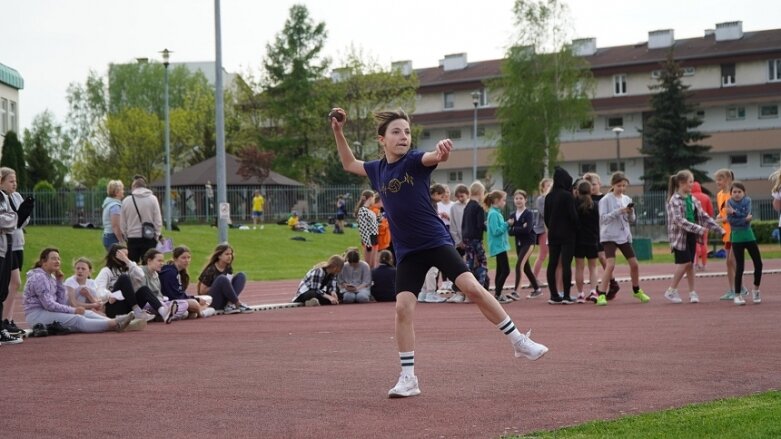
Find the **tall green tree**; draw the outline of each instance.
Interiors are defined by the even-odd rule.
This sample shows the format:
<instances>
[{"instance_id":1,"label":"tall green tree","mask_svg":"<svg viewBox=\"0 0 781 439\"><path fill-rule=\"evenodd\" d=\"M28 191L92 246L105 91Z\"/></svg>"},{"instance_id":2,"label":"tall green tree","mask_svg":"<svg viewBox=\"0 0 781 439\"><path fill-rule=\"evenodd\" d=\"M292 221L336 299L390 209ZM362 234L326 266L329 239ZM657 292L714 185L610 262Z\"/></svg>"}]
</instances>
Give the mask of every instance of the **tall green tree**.
<instances>
[{"instance_id":1,"label":"tall green tree","mask_svg":"<svg viewBox=\"0 0 781 439\"><path fill-rule=\"evenodd\" d=\"M15 170L17 178L17 186L19 190L28 189L28 183L23 145L18 138L17 134L13 131L9 131L5 133L5 138L2 149L2 158L0 161L0 166L4 167L8 167Z\"/></svg>"},{"instance_id":2,"label":"tall green tree","mask_svg":"<svg viewBox=\"0 0 781 439\"><path fill-rule=\"evenodd\" d=\"M372 115L378 111L402 108L411 114L415 110L415 98L419 82L415 74L405 75L397 70L382 68L377 61L354 46L350 46L337 71L339 78L323 86L324 91L330 89L332 106L339 106L345 109L350 121L345 127L345 135L352 142L353 152L359 160L372 160L381 156L381 149L376 139L376 123ZM318 152L322 155L319 160L321 167L313 178L315 182L323 184L363 184L365 179L345 172L335 152L330 123L326 122L322 125L330 147Z\"/></svg>"},{"instance_id":3,"label":"tall green tree","mask_svg":"<svg viewBox=\"0 0 781 439\"><path fill-rule=\"evenodd\" d=\"M559 153L560 134L562 130L575 129L590 118L591 108L589 96L593 87L593 78L588 64L582 58L575 56L567 42L567 7L558 0L516 0L513 9L517 37L508 50L502 66L502 77L488 83L489 87L499 92L499 106L497 112L501 125L501 138L498 142L496 166L500 168L507 187L534 188L542 176L547 175L556 163Z\"/></svg>"},{"instance_id":4,"label":"tall green tree","mask_svg":"<svg viewBox=\"0 0 781 439\"><path fill-rule=\"evenodd\" d=\"M690 102L691 92L688 92L689 87L681 82L683 71L675 60L671 50L662 65L661 73L656 84L648 86L653 93L650 99L652 113L642 131L644 144L640 151L646 156L644 161L645 172L642 177L648 190L666 190L670 175L687 168L694 174L695 180L702 182L712 181L703 170L695 168L696 166L709 160L708 152L712 147L698 144L699 141L706 139L710 136L695 129L703 123L696 115L696 106Z\"/></svg>"},{"instance_id":5,"label":"tall green tree","mask_svg":"<svg viewBox=\"0 0 781 439\"><path fill-rule=\"evenodd\" d=\"M164 66L159 63L112 64L105 78L92 71L85 82L71 84L68 89L70 133L76 144L76 156L72 172L77 180L92 186L102 177L128 179L137 173L144 173L151 179L162 174L164 143L162 127L164 123ZM169 67L169 95L171 163L174 170L199 162L215 154L214 125L214 92L202 72L190 72L185 66ZM126 127L135 127L141 131L135 133L129 132ZM147 126L136 125L145 121L151 125ZM109 168L116 174L106 175ZM115 164L106 169L105 163ZM135 165L144 168L134 170ZM135 156L144 153L144 158Z\"/></svg>"},{"instance_id":6,"label":"tall green tree","mask_svg":"<svg viewBox=\"0 0 781 439\"><path fill-rule=\"evenodd\" d=\"M29 129L24 129L23 142L27 164L30 170L29 175L33 183L41 179L49 181L57 188L62 187L66 176L72 163L73 145L71 138L64 127L56 121L55 116L48 109L35 116ZM43 174L47 178L40 178Z\"/></svg>"},{"instance_id":7,"label":"tall green tree","mask_svg":"<svg viewBox=\"0 0 781 439\"><path fill-rule=\"evenodd\" d=\"M316 23L310 16L308 9L303 5L295 5L290 8L283 30L277 34L273 44L267 44L267 54L263 62L264 76L261 82L262 91L265 96L263 103L263 113L269 127L263 146L275 153L274 169L293 178L309 181L318 148L324 148L323 128L328 110L327 94L318 87L329 64L329 59L320 56L327 37L325 22Z\"/></svg>"}]
</instances>

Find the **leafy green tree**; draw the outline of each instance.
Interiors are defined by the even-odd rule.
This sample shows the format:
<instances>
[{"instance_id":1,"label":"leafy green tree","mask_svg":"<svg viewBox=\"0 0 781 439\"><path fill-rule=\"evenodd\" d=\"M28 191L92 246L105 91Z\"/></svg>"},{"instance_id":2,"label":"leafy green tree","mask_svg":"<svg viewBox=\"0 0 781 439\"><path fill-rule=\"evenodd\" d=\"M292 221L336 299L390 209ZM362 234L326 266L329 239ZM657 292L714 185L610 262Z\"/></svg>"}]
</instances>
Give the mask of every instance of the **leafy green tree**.
<instances>
[{"instance_id":1,"label":"leafy green tree","mask_svg":"<svg viewBox=\"0 0 781 439\"><path fill-rule=\"evenodd\" d=\"M264 96L262 112L267 125L265 146L276 154L275 169L291 178L309 180L316 160L316 150L324 147L323 127L328 110L327 94L318 88L330 61L320 55L327 36L324 22L314 23L305 5L293 5L289 11L289 16L282 31L276 35L274 43L267 45L267 54L263 62L264 74L261 85Z\"/></svg>"},{"instance_id":2,"label":"leafy green tree","mask_svg":"<svg viewBox=\"0 0 781 439\"><path fill-rule=\"evenodd\" d=\"M2 149L2 158L0 161L0 166L7 167L15 170L17 178L17 186L19 190L28 189L28 183L23 146L19 140L17 134L13 131L9 131L5 133L5 138Z\"/></svg>"},{"instance_id":3,"label":"leafy green tree","mask_svg":"<svg viewBox=\"0 0 781 439\"><path fill-rule=\"evenodd\" d=\"M345 127L345 135L352 142L353 152L359 160L372 160L378 158L382 152L376 139L376 123L372 115L378 111L402 108L411 114L415 110L415 98L419 82L414 74L406 76L398 70L384 69L373 59L358 48L351 46L337 71L340 78L321 88L330 91L332 106L341 106L347 113L350 121ZM327 120L323 127L328 147L319 152L321 167L313 180L322 184L365 184L365 178L345 173L335 151L330 124Z\"/></svg>"},{"instance_id":4,"label":"leafy green tree","mask_svg":"<svg viewBox=\"0 0 781 439\"><path fill-rule=\"evenodd\" d=\"M496 166L501 168L505 183L509 187L533 188L542 176L547 175L556 163L559 152L560 131L577 128L590 117L591 107L589 95L593 87L593 77L586 61L574 55L566 39L567 7L558 0L516 0L513 9L517 38L508 50L502 66L502 76L488 83L489 88L499 91L499 106L497 112L501 125L501 138L498 142ZM519 166L519 160L523 161L523 166Z\"/></svg>"},{"instance_id":5,"label":"leafy green tree","mask_svg":"<svg viewBox=\"0 0 781 439\"><path fill-rule=\"evenodd\" d=\"M666 190L670 175L687 168L694 174L695 180L702 182L712 181L704 171L694 167L709 160L708 152L712 147L696 143L710 136L695 129L703 123L696 115L696 106L690 103L691 93L687 91L690 87L681 83L682 71L671 50L662 65L661 74L656 83L648 87L654 92L651 97L652 113L642 132L644 141L641 152L646 156L644 162L645 172L642 177L648 190Z\"/></svg>"},{"instance_id":6,"label":"leafy green tree","mask_svg":"<svg viewBox=\"0 0 781 439\"><path fill-rule=\"evenodd\" d=\"M151 179L162 174L164 143L162 127L164 123L164 66L159 63L112 64L105 78L92 71L85 82L71 84L68 90L70 133L78 147L72 171L75 179L93 186L110 169L118 173L108 176L126 180L136 173L144 173ZM185 167L213 156L215 152L214 125L214 91L201 72L192 73L185 66L169 67L169 100L171 163L173 169ZM136 132L128 131L128 127L135 127L140 131ZM145 121L151 125L147 126L136 125ZM112 167L106 168L105 163L111 163ZM124 151L131 146L136 149ZM156 132L157 138L150 137Z\"/></svg>"},{"instance_id":7,"label":"leafy green tree","mask_svg":"<svg viewBox=\"0 0 781 439\"><path fill-rule=\"evenodd\" d=\"M65 177L72 162L72 141L65 128L57 122L54 115L49 110L45 111L35 116L29 129L25 129L23 137L23 143L32 182L38 181L41 175L46 175L45 179L57 187L62 187Z\"/></svg>"}]
</instances>

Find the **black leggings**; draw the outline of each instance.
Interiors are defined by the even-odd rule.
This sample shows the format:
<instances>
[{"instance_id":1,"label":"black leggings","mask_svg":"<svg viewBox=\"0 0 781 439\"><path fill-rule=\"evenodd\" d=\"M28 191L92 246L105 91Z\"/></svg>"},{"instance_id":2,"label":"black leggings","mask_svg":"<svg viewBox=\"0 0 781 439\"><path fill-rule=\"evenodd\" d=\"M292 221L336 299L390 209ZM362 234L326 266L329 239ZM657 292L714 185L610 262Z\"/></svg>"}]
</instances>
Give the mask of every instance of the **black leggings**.
<instances>
[{"instance_id":1,"label":"black leggings","mask_svg":"<svg viewBox=\"0 0 781 439\"><path fill-rule=\"evenodd\" d=\"M113 291L121 291L125 299L121 301L116 301L112 303L107 302L105 306L106 316L111 318L132 312L133 307L137 305L142 308L148 303L156 311L163 305L147 286L141 286L138 290L134 290L131 280L127 274L122 274L117 280L112 287Z\"/></svg>"},{"instance_id":2,"label":"black leggings","mask_svg":"<svg viewBox=\"0 0 781 439\"><path fill-rule=\"evenodd\" d=\"M559 244L548 244L549 252L548 263L546 272L549 290L552 298L557 297L556 268L561 263L564 298L570 298L571 282L572 273L571 270L571 265L574 254L575 243Z\"/></svg>"},{"instance_id":3,"label":"black leggings","mask_svg":"<svg viewBox=\"0 0 781 439\"><path fill-rule=\"evenodd\" d=\"M498 297L502 294L502 291L504 287L504 284L510 272L508 256L506 251L500 253L496 255L496 261L497 265L495 283L495 296Z\"/></svg>"},{"instance_id":4,"label":"black leggings","mask_svg":"<svg viewBox=\"0 0 781 439\"><path fill-rule=\"evenodd\" d=\"M7 299L9 292L9 285L14 263L14 257L12 247L13 240L11 234L7 234L5 235L7 245L5 258L0 258L0 317L4 309L3 303Z\"/></svg>"},{"instance_id":5,"label":"black leggings","mask_svg":"<svg viewBox=\"0 0 781 439\"><path fill-rule=\"evenodd\" d=\"M515 267L515 291L519 290L521 278L521 264L523 256L526 255L530 248L534 244L525 244L520 246L516 246L517 255L518 255ZM528 257L523 267L523 272L529 280L531 287L535 290L539 289L539 286L528 259Z\"/></svg>"},{"instance_id":6,"label":"black leggings","mask_svg":"<svg viewBox=\"0 0 781 439\"><path fill-rule=\"evenodd\" d=\"M754 266L754 286L758 287L760 285L761 281L763 265L759 249L756 241L752 241L750 242L744 242L732 243L732 249L736 263L736 268L734 284L736 294L739 294L742 289L742 278L745 266L745 258L744 249L748 251Z\"/></svg>"},{"instance_id":7,"label":"black leggings","mask_svg":"<svg viewBox=\"0 0 781 439\"><path fill-rule=\"evenodd\" d=\"M304 303L309 300L313 298L317 299L321 305L332 305L331 301L326 297L325 297L321 291L313 289L311 289L297 296L293 301L299 303Z\"/></svg>"}]
</instances>

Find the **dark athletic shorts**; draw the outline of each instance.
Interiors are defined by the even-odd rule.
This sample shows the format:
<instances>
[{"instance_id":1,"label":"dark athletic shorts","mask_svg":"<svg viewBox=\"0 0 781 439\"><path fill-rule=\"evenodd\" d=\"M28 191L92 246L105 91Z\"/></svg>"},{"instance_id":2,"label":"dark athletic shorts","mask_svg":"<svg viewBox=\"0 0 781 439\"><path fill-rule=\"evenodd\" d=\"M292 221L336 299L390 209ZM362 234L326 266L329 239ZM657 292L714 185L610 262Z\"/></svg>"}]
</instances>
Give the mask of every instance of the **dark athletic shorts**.
<instances>
[{"instance_id":1,"label":"dark athletic shorts","mask_svg":"<svg viewBox=\"0 0 781 439\"><path fill-rule=\"evenodd\" d=\"M598 258L598 247L595 245L580 244L576 244L574 252L574 257L579 259L583 258L590 259L594 259Z\"/></svg>"},{"instance_id":2,"label":"dark athletic shorts","mask_svg":"<svg viewBox=\"0 0 781 439\"><path fill-rule=\"evenodd\" d=\"M623 255L627 260L636 256L635 255L632 245L629 242L621 244L616 244L615 242L611 242L602 242L604 249L606 258L615 258L617 249L620 250Z\"/></svg>"},{"instance_id":3,"label":"dark athletic shorts","mask_svg":"<svg viewBox=\"0 0 781 439\"><path fill-rule=\"evenodd\" d=\"M23 265L24 255L24 251L22 250L14 250L13 253L12 267L11 271L18 269L20 269Z\"/></svg>"},{"instance_id":4,"label":"dark athletic shorts","mask_svg":"<svg viewBox=\"0 0 781 439\"><path fill-rule=\"evenodd\" d=\"M407 255L397 266L396 279L396 293L407 291L412 293L417 297L422 287L427 273L432 266L437 267L447 279L455 280L462 274L469 271L464 261L453 246L449 245L439 247L420 251Z\"/></svg>"},{"instance_id":5,"label":"dark athletic shorts","mask_svg":"<svg viewBox=\"0 0 781 439\"><path fill-rule=\"evenodd\" d=\"M675 264L684 264L691 263L695 261L696 248L697 239L697 235L693 233L686 233L686 250L681 250L673 249Z\"/></svg>"}]
</instances>

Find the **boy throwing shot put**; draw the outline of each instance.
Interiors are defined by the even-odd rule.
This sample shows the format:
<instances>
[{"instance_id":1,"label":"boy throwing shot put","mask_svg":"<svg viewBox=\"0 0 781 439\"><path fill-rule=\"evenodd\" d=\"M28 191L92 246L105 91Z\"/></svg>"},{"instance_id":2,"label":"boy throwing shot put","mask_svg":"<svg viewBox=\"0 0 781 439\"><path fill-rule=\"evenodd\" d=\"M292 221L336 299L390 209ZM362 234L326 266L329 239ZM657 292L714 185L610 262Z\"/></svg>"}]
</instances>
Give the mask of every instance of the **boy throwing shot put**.
<instances>
[{"instance_id":1,"label":"boy throwing shot put","mask_svg":"<svg viewBox=\"0 0 781 439\"><path fill-rule=\"evenodd\" d=\"M548 351L547 347L530 339L529 334L520 333L510 318L491 293L484 289L470 272L453 245L452 238L431 204L429 195L430 175L439 163L447 160L454 143L448 138L438 142L435 150L426 153L411 149L412 139L409 116L402 111L376 113L378 142L383 146L384 158L366 162L355 158L344 135L343 127L347 119L347 113L341 108L334 108L329 115L341 163L346 171L369 178L373 189L379 192L387 213L397 259L395 332L402 370L398 382L387 394L392 398L407 397L421 394L414 371L414 314L417 298L427 272L433 265L441 270L448 279L452 279L468 299L476 303L483 315L508 337L514 348L516 357L525 357L531 360L539 359Z\"/></svg>"}]
</instances>

